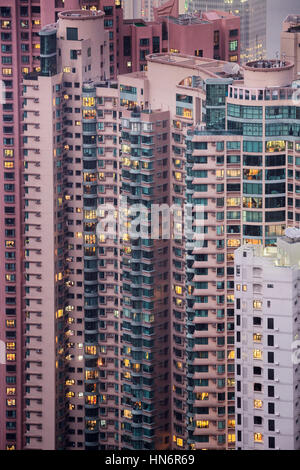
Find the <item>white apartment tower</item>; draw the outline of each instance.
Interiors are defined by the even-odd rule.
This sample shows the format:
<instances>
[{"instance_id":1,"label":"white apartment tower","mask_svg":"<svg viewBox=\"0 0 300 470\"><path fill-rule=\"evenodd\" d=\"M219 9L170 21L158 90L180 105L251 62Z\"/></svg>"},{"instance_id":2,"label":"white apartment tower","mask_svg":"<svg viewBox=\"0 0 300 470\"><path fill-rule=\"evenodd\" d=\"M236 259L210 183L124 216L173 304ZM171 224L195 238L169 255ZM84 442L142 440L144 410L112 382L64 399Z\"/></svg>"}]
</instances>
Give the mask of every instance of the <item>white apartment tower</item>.
<instances>
[{"instance_id":1,"label":"white apartment tower","mask_svg":"<svg viewBox=\"0 0 300 470\"><path fill-rule=\"evenodd\" d=\"M235 253L235 318L236 340L235 348L236 366L236 449L243 450L295 450L300 448L299 436L300 426L299 420L300 396L298 387L300 372L297 350L300 321L299 316L300 272L300 230L288 228L284 237L278 239L278 247L258 247L242 246Z\"/></svg>"}]
</instances>

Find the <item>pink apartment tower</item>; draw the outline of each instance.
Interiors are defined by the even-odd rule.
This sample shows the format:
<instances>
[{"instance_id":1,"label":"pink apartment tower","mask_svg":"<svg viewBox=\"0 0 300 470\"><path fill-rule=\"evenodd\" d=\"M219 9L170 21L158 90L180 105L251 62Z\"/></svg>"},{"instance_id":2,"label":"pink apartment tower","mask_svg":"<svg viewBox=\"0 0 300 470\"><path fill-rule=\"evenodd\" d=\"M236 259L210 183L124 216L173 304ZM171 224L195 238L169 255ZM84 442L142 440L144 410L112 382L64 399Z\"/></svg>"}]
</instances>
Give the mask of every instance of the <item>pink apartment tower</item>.
<instances>
[{"instance_id":1,"label":"pink apartment tower","mask_svg":"<svg viewBox=\"0 0 300 470\"><path fill-rule=\"evenodd\" d=\"M214 228L205 229L213 239L206 247L209 253L188 253L183 241L136 239L130 237L131 219L112 238L97 233L97 223L108 215L106 207L114 208L117 216L121 195L127 199L129 208L141 200L146 209L153 204L183 205L188 193L195 190L196 203L205 204L204 198L214 207L215 195L200 197L205 184L191 180L184 153L203 139L189 132L205 121L212 132L217 120L220 134L225 131L225 97L232 78L224 72L224 61L203 58L191 50L192 57L178 53L160 54L164 39L157 26L124 25L124 30L148 31L149 36L128 32L140 53L131 73L110 81L118 69L117 55L112 56L121 40L112 34L115 23L109 20L122 21L119 6L108 0L99 12L96 2L66 2L7 2L0 7L2 78L5 84L5 98L2 109L3 170L0 183L3 189L2 230L1 337L6 349L5 364L0 364L0 416L1 422L0 447L4 449L120 449L221 448L234 446L233 437L226 439L228 426L233 436L233 341L225 341L225 321L216 322L216 318L224 318L225 311L219 308L207 322L208 309L193 306L193 296L206 298L195 291L208 288L208 281L186 285L186 275L195 263L200 262L198 275L206 275L208 257L215 242ZM233 155L237 153L241 130L234 128L230 139ZM235 19L230 18L226 41L240 33ZM209 137L211 145L224 146L224 136ZM226 405L225 419L217 416L218 401ZM195 347L193 336L201 337L209 327L209 335ZM222 263L219 273L224 291L226 272ZM216 354L224 367L216 372L214 363ZM210 296L215 297L215 277L212 273ZM170 24L189 30L187 24L169 20ZM233 168L232 178L240 178L239 169ZM209 348L197 346L209 337ZM215 177L223 179L224 171L219 168ZM229 298L232 302L231 284L227 284ZM193 322L194 309L201 320ZM217 240L221 255L225 245ZM211 103L205 106L208 92ZM216 171L211 157L211 172ZM205 143L194 146L204 150ZM222 372L228 359L230 367ZM153 39L161 35L159 45ZM229 163L239 163L237 157ZM231 251L228 260L233 262Z\"/></svg>"}]
</instances>

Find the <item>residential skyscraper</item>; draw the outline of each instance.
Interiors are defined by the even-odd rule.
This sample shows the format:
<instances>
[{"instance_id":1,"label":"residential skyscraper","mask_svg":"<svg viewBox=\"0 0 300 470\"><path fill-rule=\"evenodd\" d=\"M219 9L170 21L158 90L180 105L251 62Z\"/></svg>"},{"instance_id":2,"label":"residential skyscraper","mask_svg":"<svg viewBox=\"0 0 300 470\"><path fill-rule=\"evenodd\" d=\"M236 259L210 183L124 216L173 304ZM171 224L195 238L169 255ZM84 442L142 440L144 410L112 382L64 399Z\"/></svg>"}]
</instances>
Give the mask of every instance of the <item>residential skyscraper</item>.
<instances>
[{"instance_id":1,"label":"residential skyscraper","mask_svg":"<svg viewBox=\"0 0 300 470\"><path fill-rule=\"evenodd\" d=\"M153 21L154 17L154 8L159 7L169 0L123 0L124 18L127 19L143 19L146 21Z\"/></svg>"},{"instance_id":2,"label":"residential skyscraper","mask_svg":"<svg viewBox=\"0 0 300 470\"><path fill-rule=\"evenodd\" d=\"M93 447L98 441L99 428L98 411L100 397L96 392L99 372L100 346L93 319L98 317L98 300L100 288L98 280L95 223L98 199L96 181L101 178L101 172L97 172L96 131L96 99L95 88L83 85L91 80L103 80L109 69L108 50L108 33L104 30L104 12L74 10L60 13L58 24L47 26L41 30L41 74L30 74L23 80L24 113L23 130L24 186L24 274L25 303L24 307L25 365L24 385L25 389L25 448L44 448ZM113 112L107 106L106 115Z\"/></svg>"},{"instance_id":3,"label":"residential skyscraper","mask_svg":"<svg viewBox=\"0 0 300 470\"><path fill-rule=\"evenodd\" d=\"M40 65L23 77L19 111L20 137L18 159L7 153L4 188L8 196L13 195L14 162L18 161L18 182L20 206L14 218L13 199L5 199L8 216L4 220L6 259L16 259L14 224L19 227L21 297L16 310L14 290L7 289L7 303L4 317L7 364L1 366L2 403L1 408L5 432L1 434L4 448L53 449L235 449L234 250L243 244L273 247L285 228L300 220L298 193L300 146L299 101L295 100L294 66L289 60L251 61L241 69L236 65L195 54L151 52L149 44L139 43L145 63L141 70L119 76L117 81L112 81L111 57L111 9L100 11L93 9L63 11L40 31ZM156 217L151 210L154 205L173 206L169 220ZM14 288L14 262L10 261L5 264L5 278ZM237 27L228 26L226 41L238 34ZM145 211L148 215L137 221L136 214ZM157 237L148 237L154 225ZM194 244L194 238L201 237L201 244ZM187 220L187 205L193 209Z\"/></svg>"},{"instance_id":4,"label":"residential skyscraper","mask_svg":"<svg viewBox=\"0 0 300 470\"><path fill-rule=\"evenodd\" d=\"M188 202L194 206L203 205L203 225L193 229L204 236L203 247L191 247L183 241L172 239L170 250L171 256L170 272L171 276L170 339L174 357L171 370L173 379L172 424L174 448L235 448L234 307L234 251L242 244L272 247L287 227L298 221L297 182L300 142L298 102L294 100L293 64L277 60L249 62L239 74L236 70L229 71L221 61L210 62L204 59L174 54L170 55L152 55L148 57L148 71L143 75L132 74L120 77L120 89L121 105L146 107L150 106L151 110L169 108L171 116L170 184L171 202L183 206ZM158 80L162 72L167 79L164 83ZM151 84L150 93L146 93L148 80Z\"/></svg>"},{"instance_id":5,"label":"residential skyscraper","mask_svg":"<svg viewBox=\"0 0 300 470\"><path fill-rule=\"evenodd\" d=\"M281 35L281 57L284 57L295 64L294 75L295 80L300 79L300 19L300 15L290 15L284 20Z\"/></svg>"},{"instance_id":6,"label":"residential skyscraper","mask_svg":"<svg viewBox=\"0 0 300 470\"><path fill-rule=\"evenodd\" d=\"M266 37L267 7L266 0L250 0L246 1L242 0L233 0L229 2L226 0L187 0L187 8L188 12L214 10L224 10L240 16L241 20L241 62L245 63L248 61L263 58L266 56Z\"/></svg>"},{"instance_id":7,"label":"residential skyscraper","mask_svg":"<svg viewBox=\"0 0 300 470\"><path fill-rule=\"evenodd\" d=\"M278 239L277 247L241 247L235 253L235 291L236 313L235 319L236 339L235 351L236 355L236 448L244 450L295 450L300 448L298 437L299 432L298 411L299 393L298 389L299 373L299 345L298 334L299 330L298 309L298 295L300 248L300 236L299 229L290 228L286 230L285 235Z\"/></svg>"}]
</instances>

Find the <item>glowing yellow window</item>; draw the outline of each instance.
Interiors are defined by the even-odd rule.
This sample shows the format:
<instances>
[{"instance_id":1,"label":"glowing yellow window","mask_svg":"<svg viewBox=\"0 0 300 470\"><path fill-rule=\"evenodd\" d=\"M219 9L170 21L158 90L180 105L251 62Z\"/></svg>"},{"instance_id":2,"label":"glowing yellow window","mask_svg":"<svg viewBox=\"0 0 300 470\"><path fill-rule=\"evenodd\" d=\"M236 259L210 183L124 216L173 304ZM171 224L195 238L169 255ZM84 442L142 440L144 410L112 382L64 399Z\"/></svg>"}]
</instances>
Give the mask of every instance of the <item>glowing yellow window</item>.
<instances>
[{"instance_id":1,"label":"glowing yellow window","mask_svg":"<svg viewBox=\"0 0 300 470\"><path fill-rule=\"evenodd\" d=\"M129 418L127 419L132 419L132 412L130 410L126 410L125 408L124 413L124 417Z\"/></svg>"},{"instance_id":2,"label":"glowing yellow window","mask_svg":"<svg viewBox=\"0 0 300 470\"><path fill-rule=\"evenodd\" d=\"M196 423L196 427L199 428L208 428L209 426L209 421L207 420L197 420Z\"/></svg>"},{"instance_id":3,"label":"glowing yellow window","mask_svg":"<svg viewBox=\"0 0 300 470\"><path fill-rule=\"evenodd\" d=\"M5 161L4 163L4 167L7 168L14 168L14 162L12 161Z\"/></svg>"},{"instance_id":4,"label":"glowing yellow window","mask_svg":"<svg viewBox=\"0 0 300 470\"><path fill-rule=\"evenodd\" d=\"M16 320L6 320L6 327L10 328L14 328L16 326L15 321Z\"/></svg>"},{"instance_id":5,"label":"glowing yellow window","mask_svg":"<svg viewBox=\"0 0 300 470\"><path fill-rule=\"evenodd\" d=\"M16 346L15 342L10 342L6 343L6 349L9 350L15 350L15 346Z\"/></svg>"},{"instance_id":6,"label":"glowing yellow window","mask_svg":"<svg viewBox=\"0 0 300 470\"><path fill-rule=\"evenodd\" d=\"M235 351L233 350L229 352L228 355L228 359L234 359L235 357Z\"/></svg>"},{"instance_id":7,"label":"glowing yellow window","mask_svg":"<svg viewBox=\"0 0 300 470\"><path fill-rule=\"evenodd\" d=\"M71 67L69 66L65 66L67 67L64 67L63 71L66 73L70 73L71 71Z\"/></svg>"},{"instance_id":8,"label":"glowing yellow window","mask_svg":"<svg viewBox=\"0 0 300 470\"><path fill-rule=\"evenodd\" d=\"M261 342L262 340L262 335L258 333L254 333L253 336L253 341L257 342Z\"/></svg>"},{"instance_id":9,"label":"glowing yellow window","mask_svg":"<svg viewBox=\"0 0 300 470\"><path fill-rule=\"evenodd\" d=\"M176 299L175 303L176 303L177 306L182 306L182 302L183 304L182 299Z\"/></svg>"},{"instance_id":10,"label":"glowing yellow window","mask_svg":"<svg viewBox=\"0 0 300 470\"><path fill-rule=\"evenodd\" d=\"M247 285L243 285L242 289L243 291L247 291Z\"/></svg>"},{"instance_id":11,"label":"glowing yellow window","mask_svg":"<svg viewBox=\"0 0 300 470\"><path fill-rule=\"evenodd\" d=\"M177 438L177 442L176 440L177 446L182 447L183 447L183 439L179 438Z\"/></svg>"},{"instance_id":12,"label":"glowing yellow window","mask_svg":"<svg viewBox=\"0 0 300 470\"><path fill-rule=\"evenodd\" d=\"M13 157L14 155L14 150L10 149L5 149L4 152L4 156L7 157Z\"/></svg>"},{"instance_id":13,"label":"glowing yellow window","mask_svg":"<svg viewBox=\"0 0 300 470\"><path fill-rule=\"evenodd\" d=\"M86 354L91 355L96 355L97 349L97 347L95 346L86 346L85 349Z\"/></svg>"},{"instance_id":14,"label":"glowing yellow window","mask_svg":"<svg viewBox=\"0 0 300 470\"><path fill-rule=\"evenodd\" d=\"M182 287L177 285L176 284L175 289L176 294L181 295L182 293Z\"/></svg>"},{"instance_id":15,"label":"glowing yellow window","mask_svg":"<svg viewBox=\"0 0 300 470\"><path fill-rule=\"evenodd\" d=\"M236 290L239 291L240 291L241 285L239 284L236 285Z\"/></svg>"},{"instance_id":16,"label":"glowing yellow window","mask_svg":"<svg viewBox=\"0 0 300 470\"><path fill-rule=\"evenodd\" d=\"M228 427L233 428L235 428L235 419L232 419L228 420Z\"/></svg>"},{"instance_id":17,"label":"glowing yellow window","mask_svg":"<svg viewBox=\"0 0 300 470\"><path fill-rule=\"evenodd\" d=\"M124 366L126 367L130 367L130 361L128 359L124 359Z\"/></svg>"},{"instance_id":18,"label":"glowing yellow window","mask_svg":"<svg viewBox=\"0 0 300 470\"><path fill-rule=\"evenodd\" d=\"M228 239L227 242L227 246L230 247L239 247L241 243L240 240L236 239Z\"/></svg>"},{"instance_id":19,"label":"glowing yellow window","mask_svg":"<svg viewBox=\"0 0 300 470\"><path fill-rule=\"evenodd\" d=\"M235 441L235 434L233 433L229 434L228 435L228 442L230 443L234 443Z\"/></svg>"},{"instance_id":20,"label":"glowing yellow window","mask_svg":"<svg viewBox=\"0 0 300 470\"><path fill-rule=\"evenodd\" d=\"M210 395L206 392L201 392L203 393L197 393L196 395L196 399L199 400L203 401L204 400L208 400L209 396Z\"/></svg>"},{"instance_id":21,"label":"glowing yellow window","mask_svg":"<svg viewBox=\"0 0 300 470\"><path fill-rule=\"evenodd\" d=\"M16 391L16 388L12 387L7 387L6 390L6 394L9 395L15 395Z\"/></svg>"},{"instance_id":22,"label":"glowing yellow window","mask_svg":"<svg viewBox=\"0 0 300 470\"><path fill-rule=\"evenodd\" d=\"M6 402L8 407L15 406L16 406L16 400L14 399L7 399L7 400Z\"/></svg>"},{"instance_id":23,"label":"glowing yellow window","mask_svg":"<svg viewBox=\"0 0 300 470\"><path fill-rule=\"evenodd\" d=\"M15 361L16 359L16 354L14 353L7 353L6 356L7 361Z\"/></svg>"},{"instance_id":24,"label":"glowing yellow window","mask_svg":"<svg viewBox=\"0 0 300 470\"><path fill-rule=\"evenodd\" d=\"M255 309L259 309L259 311L262 307L262 301L258 300L254 300L253 303L253 308Z\"/></svg>"},{"instance_id":25,"label":"glowing yellow window","mask_svg":"<svg viewBox=\"0 0 300 470\"><path fill-rule=\"evenodd\" d=\"M91 107L95 106L95 98L93 97L83 97L83 106L86 107Z\"/></svg>"},{"instance_id":26,"label":"glowing yellow window","mask_svg":"<svg viewBox=\"0 0 300 470\"><path fill-rule=\"evenodd\" d=\"M262 359L262 351L258 349L254 349L253 352L253 358L256 359Z\"/></svg>"},{"instance_id":27,"label":"glowing yellow window","mask_svg":"<svg viewBox=\"0 0 300 470\"><path fill-rule=\"evenodd\" d=\"M234 169L232 170L227 170L227 177L240 177L240 170Z\"/></svg>"},{"instance_id":28,"label":"glowing yellow window","mask_svg":"<svg viewBox=\"0 0 300 470\"><path fill-rule=\"evenodd\" d=\"M2 70L2 74L5 75L12 75L12 69L10 68L3 68Z\"/></svg>"},{"instance_id":29,"label":"glowing yellow window","mask_svg":"<svg viewBox=\"0 0 300 470\"><path fill-rule=\"evenodd\" d=\"M257 442L263 442L263 434L261 433L254 433L254 441Z\"/></svg>"},{"instance_id":30,"label":"glowing yellow window","mask_svg":"<svg viewBox=\"0 0 300 470\"><path fill-rule=\"evenodd\" d=\"M182 178L182 174L179 172L175 172L175 179L177 180L181 180Z\"/></svg>"},{"instance_id":31,"label":"glowing yellow window","mask_svg":"<svg viewBox=\"0 0 300 470\"><path fill-rule=\"evenodd\" d=\"M22 73L27 74L29 73L29 68L28 67L24 67L23 69L22 67Z\"/></svg>"},{"instance_id":32,"label":"glowing yellow window","mask_svg":"<svg viewBox=\"0 0 300 470\"><path fill-rule=\"evenodd\" d=\"M262 400L260 400L256 399L255 401L254 399L254 408L257 409L261 409L263 405L263 404Z\"/></svg>"}]
</instances>

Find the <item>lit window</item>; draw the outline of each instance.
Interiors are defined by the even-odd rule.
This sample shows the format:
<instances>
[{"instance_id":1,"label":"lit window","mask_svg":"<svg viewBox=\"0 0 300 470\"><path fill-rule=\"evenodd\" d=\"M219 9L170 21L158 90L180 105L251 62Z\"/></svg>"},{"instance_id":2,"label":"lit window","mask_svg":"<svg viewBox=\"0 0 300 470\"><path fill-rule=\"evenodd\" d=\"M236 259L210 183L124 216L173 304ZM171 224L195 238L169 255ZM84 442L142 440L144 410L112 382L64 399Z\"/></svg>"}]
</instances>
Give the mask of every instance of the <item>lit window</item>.
<instances>
[{"instance_id":1,"label":"lit window","mask_svg":"<svg viewBox=\"0 0 300 470\"><path fill-rule=\"evenodd\" d=\"M6 356L7 361L15 361L16 359L16 354L14 353L7 353Z\"/></svg>"},{"instance_id":2,"label":"lit window","mask_svg":"<svg viewBox=\"0 0 300 470\"><path fill-rule=\"evenodd\" d=\"M130 419L132 419L132 412L130 410L126 410L125 408L124 413L124 417Z\"/></svg>"},{"instance_id":3,"label":"lit window","mask_svg":"<svg viewBox=\"0 0 300 470\"><path fill-rule=\"evenodd\" d=\"M263 405L263 404L262 400L260 400L256 399L255 401L254 399L254 408L257 409L261 409Z\"/></svg>"},{"instance_id":4,"label":"lit window","mask_svg":"<svg viewBox=\"0 0 300 470\"><path fill-rule=\"evenodd\" d=\"M8 76L12 75L12 69L10 68L3 68L2 70L2 74L4 75L8 75Z\"/></svg>"},{"instance_id":5,"label":"lit window","mask_svg":"<svg viewBox=\"0 0 300 470\"><path fill-rule=\"evenodd\" d=\"M209 421L207 420L197 420L196 423L196 427L199 428L208 428L209 426Z\"/></svg>"},{"instance_id":6,"label":"lit window","mask_svg":"<svg viewBox=\"0 0 300 470\"><path fill-rule=\"evenodd\" d=\"M177 285L176 284L175 289L176 294L181 295L182 293L182 287Z\"/></svg>"},{"instance_id":7,"label":"lit window","mask_svg":"<svg viewBox=\"0 0 300 470\"><path fill-rule=\"evenodd\" d=\"M233 433L234 434L230 433L232 434L228 434L228 442L230 443L234 443L235 441L235 434Z\"/></svg>"},{"instance_id":8,"label":"lit window","mask_svg":"<svg viewBox=\"0 0 300 470\"><path fill-rule=\"evenodd\" d=\"M262 301L258 300L254 300L253 303L253 308L256 309L260 310L262 307Z\"/></svg>"},{"instance_id":9,"label":"lit window","mask_svg":"<svg viewBox=\"0 0 300 470\"><path fill-rule=\"evenodd\" d=\"M254 333L253 336L253 341L257 342L261 342L262 340L262 334L256 333Z\"/></svg>"},{"instance_id":10,"label":"lit window","mask_svg":"<svg viewBox=\"0 0 300 470\"><path fill-rule=\"evenodd\" d=\"M228 359L234 359L235 357L235 351L233 350L229 352L228 355Z\"/></svg>"},{"instance_id":11,"label":"lit window","mask_svg":"<svg viewBox=\"0 0 300 470\"><path fill-rule=\"evenodd\" d=\"M256 359L260 359L261 361L262 357L262 351L258 349L254 349L253 352L253 358Z\"/></svg>"},{"instance_id":12,"label":"lit window","mask_svg":"<svg viewBox=\"0 0 300 470\"><path fill-rule=\"evenodd\" d=\"M70 73L71 71L71 67L69 66L67 66L63 68L63 71L66 73Z\"/></svg>"},{"instance_id":13,"label":"lit window","mask_svg":"<svg viewBox=\"0 0 300 470\"><path fill-rule=\"evenodd\" d=\"M254 433L254 441L257 442L263 442L263 435L260 433Z\"/></svg>"},{"instance_id":14,"label":"lit window","mask_svg":"<svg viewBox=\"0 0 300 470\"><path fill-rule=\"evenodd\" d=\"M14 399L8 399L7 398L6 403L8 407L12 407L16 406L16 400Z\"/></svg>"}]
</instances>

